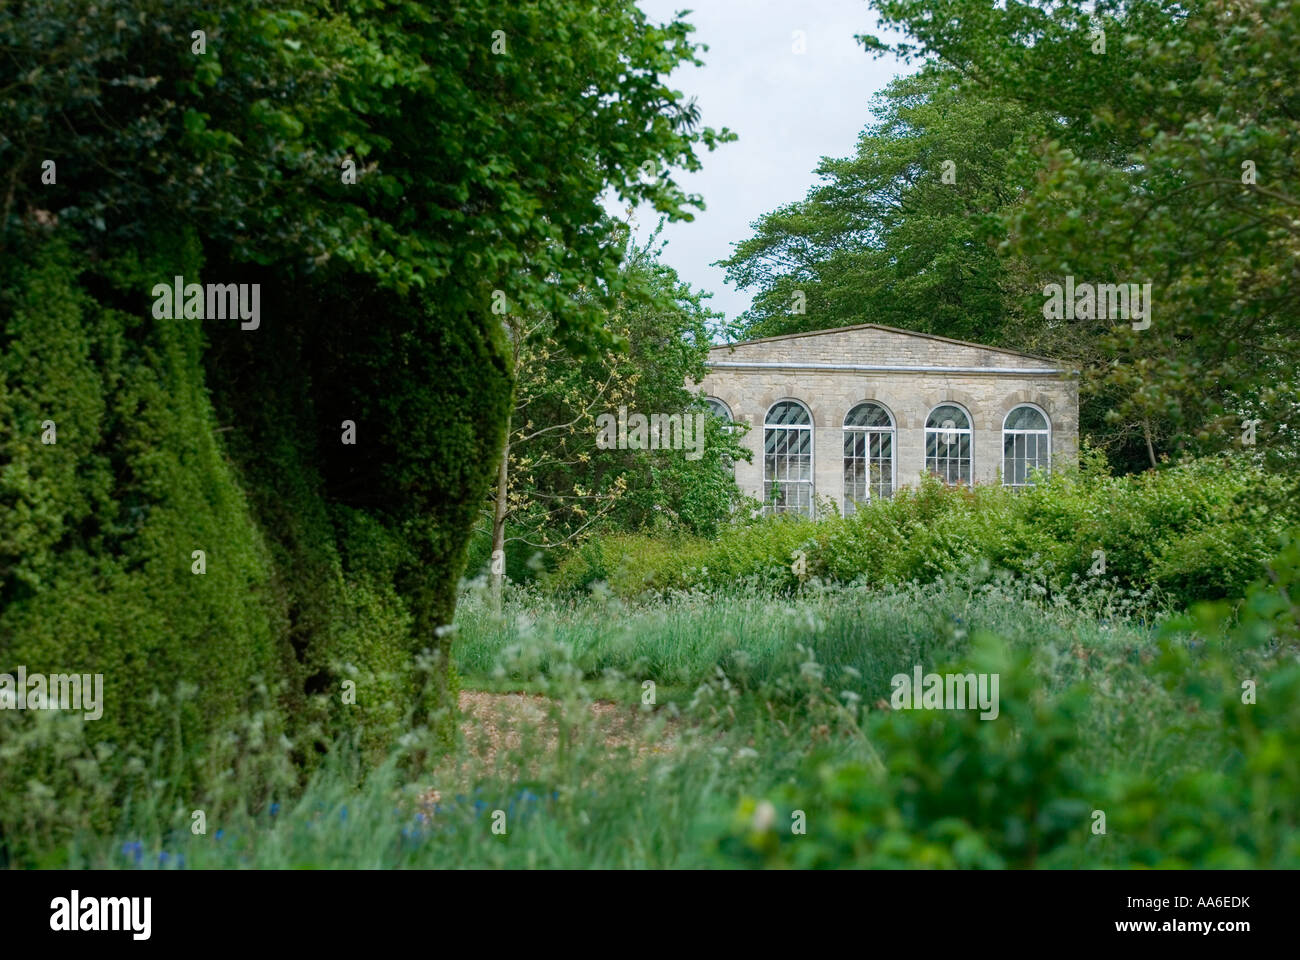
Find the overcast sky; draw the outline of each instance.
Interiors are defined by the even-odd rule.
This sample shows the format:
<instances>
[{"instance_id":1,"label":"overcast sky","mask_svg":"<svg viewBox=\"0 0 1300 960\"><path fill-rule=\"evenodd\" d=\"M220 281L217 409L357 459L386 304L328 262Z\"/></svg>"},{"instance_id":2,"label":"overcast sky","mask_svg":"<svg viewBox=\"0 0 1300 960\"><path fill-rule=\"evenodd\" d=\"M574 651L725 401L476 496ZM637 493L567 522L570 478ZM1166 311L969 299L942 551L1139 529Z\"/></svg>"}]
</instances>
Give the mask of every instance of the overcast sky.
<instances>
[{"instance_id":1,"label":"overcast sky","mask_svg":"<svg viewBox=\"0 0 1300 960\"><path fill-rule=\"evenodd\" d=\"M723 270L709 265L731 253L731 245L751 235L750 225L757 217L787 202L803 198L816 179L813 172L822 156L840 157L853 154L857 137L869 119L869 99L895 76L910 70L894 57L874 58L852 39L858 33L881 35L867 0L698 0L693 5L679 0L640 0L639 6L653 20L664 22L680 9L693 10L686 19L697 28L692 38L709 46L703 67L682 67L671 76L671 86L698 100L704 125L734 130L740 138L711 152L699 151L704 168L694 175L673 171L685 191L702 195L707 209L692 222L666 225L663 236L669 241L662 258L693 286L714 293L709 305L732 319L748 307L754 290L739 291L725 283ZM644 239L658 221L653 209L647 207L637 212L637 234ZM795 31L802 31L807 52L795 54Z\"/></svg>"}]
</instances>

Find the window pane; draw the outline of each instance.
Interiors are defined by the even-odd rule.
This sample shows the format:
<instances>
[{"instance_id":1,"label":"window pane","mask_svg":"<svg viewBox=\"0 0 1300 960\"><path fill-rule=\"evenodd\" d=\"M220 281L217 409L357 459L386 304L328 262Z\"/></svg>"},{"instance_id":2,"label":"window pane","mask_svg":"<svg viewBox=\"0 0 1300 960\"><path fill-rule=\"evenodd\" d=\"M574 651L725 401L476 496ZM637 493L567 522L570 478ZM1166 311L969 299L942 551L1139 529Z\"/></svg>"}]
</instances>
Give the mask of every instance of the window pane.
<instances>
[{"instance_id":1,"label":"window pane","mask_svg":"<svg viewBox=\"0 0 1300 960\"><path fill-rule=\"evenodd\" d=\"M954 405L946 404L938 407L931 413L927 420L926 426L935 428L948 426L950 423L952 428L963 429L969 429L970 425L969 420L962 409Z\"/></svg>"},{"instance_id":2,"label":"window pane","mask_svg":"<svg viewBox=\"0 0 1300 960\"><path fill-rule=\"evenodd\" d=\"M764 496L768 513L794 513L811 516L812 508L812 464L813 442L810 420L806 410L797 403L783 402L773 407L768 416L764 436ZM798 426L799 421L808 425Z\"/></svg>"},{"instance_id":3,"label":"window pane","mask_svg":"<svg viewBox=\"0 0 1300 960\"><path fill-rule=\"evenodd\" d=\"M790 401L783 401L773 406L767 416L766 424L774 426L781 425L812 425L808 412L801 404Z\"/></svg>"},{"instance_id":4,"label":"window pane","mask_svg":"<svg viewBox=\"0 0 1300 960\"><path fill-rule=\"evenodd\" d=\"M1042 413L1034 407L1022 406L1013 410L1008 416L1004 428L1010 430L1048 430L1048 425L1046 419Z\"/></svg>"},{"instance_id":5,"label":"window pane","mask_svg":"<svg viewBox=\"0 0 1300 960\"><path fill-rule=\"evenodd\" d=\"M885 428L893 426L888 414L880 404L867 402L855 406L845 418L844 427L864 427L868 426Z\"/></svg>"}]
</instances>

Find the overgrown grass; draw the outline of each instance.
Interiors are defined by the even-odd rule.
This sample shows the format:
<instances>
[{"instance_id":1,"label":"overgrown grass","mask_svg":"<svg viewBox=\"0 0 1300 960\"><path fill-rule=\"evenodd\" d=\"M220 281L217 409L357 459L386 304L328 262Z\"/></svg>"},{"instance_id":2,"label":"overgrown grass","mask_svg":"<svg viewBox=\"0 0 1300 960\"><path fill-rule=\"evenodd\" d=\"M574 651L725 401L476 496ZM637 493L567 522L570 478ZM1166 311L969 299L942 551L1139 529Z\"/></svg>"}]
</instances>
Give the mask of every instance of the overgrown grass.
<instances>
[{"instance_id":1,"label":"overgrown grass","mask_svg":"<svg viewBox=\"0 0 1300 960\"><path fill-rule=\"evenodd\" d=\"M583 601L515 592L500 611L477 589L461 599L455 650L467 687L545 691L548 720L517 725L518 741L484 755L470 723L460 750L434 761L412 779L398 756L362 782L348 750L336 750L302 793L274 808L232 809L208 821L206 836L190 833L191 811L133 807L112 841L83 835L66 853L75 866L290 867L1083 866L1295 866L1300 685L1290 613L1269 602L1252 603L1236 626L1207 611L1198 622L1174 622L1145 595L1106 586L1046 600L1036 584L979 571L962 578L880 592L854 587L807 589L793 597L746 591L690 592L633 604L599 592ZM927 672L960 669L1001 675L1001 712L997 720L979 720L975 712L889 710L890 678L919 664ZM616 700L635 735L611 746L607 725L588 709L595 696ZM1241 677L1258 683L1258 705L1241 704ZM1108 833L1094 834L1097 811L1108 817ZM791 831L802 816L807 833Z\"/></svg>"}]
</instances>

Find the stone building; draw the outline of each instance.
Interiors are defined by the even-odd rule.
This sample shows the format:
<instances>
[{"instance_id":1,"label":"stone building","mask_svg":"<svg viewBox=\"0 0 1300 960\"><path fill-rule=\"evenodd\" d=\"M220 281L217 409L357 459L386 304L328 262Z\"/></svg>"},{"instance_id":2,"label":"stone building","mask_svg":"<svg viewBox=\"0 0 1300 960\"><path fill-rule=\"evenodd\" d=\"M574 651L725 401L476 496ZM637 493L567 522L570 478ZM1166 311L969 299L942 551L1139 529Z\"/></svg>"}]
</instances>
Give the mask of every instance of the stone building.
<instances>
[{"instance_id":1,"label":"stone building","mask_svg":"<svg viewBox=\"0 0 1300 960\"><path fill-rule=\"evenodd\" d=\"M718 346L709 351L709 372L699 387L716 414L751 427L743 442L754 452L753 463L736 463L737 483L744 492L769 504L768 510L812 515L816 498L832 498L846 513L873 497L887 497L902 485L915 485L924 472L935 473L950 484L999 483L1021 486L1032 482L1034 470L1077 460L1078 386L1075 373L1053 361L1023 353L872 324L863 324Z\"/></svg>"}]
</instances>

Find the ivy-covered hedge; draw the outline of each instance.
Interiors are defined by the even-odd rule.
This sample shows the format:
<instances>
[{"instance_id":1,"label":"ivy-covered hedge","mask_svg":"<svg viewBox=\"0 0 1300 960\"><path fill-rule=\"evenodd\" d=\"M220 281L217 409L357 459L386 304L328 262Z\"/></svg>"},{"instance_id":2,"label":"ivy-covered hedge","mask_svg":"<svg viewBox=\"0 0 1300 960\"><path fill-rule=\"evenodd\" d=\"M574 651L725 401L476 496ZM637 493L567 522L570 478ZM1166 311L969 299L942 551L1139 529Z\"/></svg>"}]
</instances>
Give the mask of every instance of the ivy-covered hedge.
<instances>
[{"instance_id":1,"label":"ivy-covered hedge","mask_svg":"<svg viewBox=\"0 0 1300 960\"><path fill-rule=\"evenodd\" d=\"M551 590L568 591L603 582L619 596L700 586L717 587L748 579L790 590L811 579L878 584L931 580L984 563L1036 579L1048 590L1095 577L1141 589L1157 589L1176 605L1241 595L1276 550L1279 535L1299 514L1288 479L1267 473L1241 458L1225 457L1195 461L1144 474L1113 478L1094 456L1083 469L1062 470L1034 488L1019 490L990 486L951 490L933 479L843 517L835 515L812 522L784 517L737 523L716 539L618 534L589 541L569 556L546 582Z\"/></svg>"}]
</instances>

